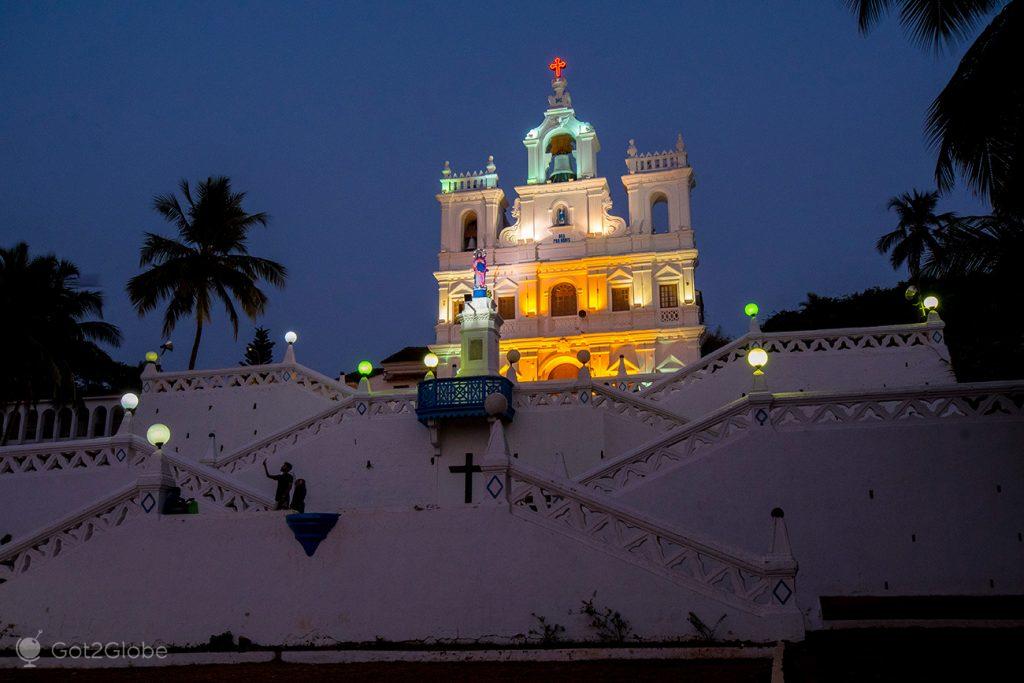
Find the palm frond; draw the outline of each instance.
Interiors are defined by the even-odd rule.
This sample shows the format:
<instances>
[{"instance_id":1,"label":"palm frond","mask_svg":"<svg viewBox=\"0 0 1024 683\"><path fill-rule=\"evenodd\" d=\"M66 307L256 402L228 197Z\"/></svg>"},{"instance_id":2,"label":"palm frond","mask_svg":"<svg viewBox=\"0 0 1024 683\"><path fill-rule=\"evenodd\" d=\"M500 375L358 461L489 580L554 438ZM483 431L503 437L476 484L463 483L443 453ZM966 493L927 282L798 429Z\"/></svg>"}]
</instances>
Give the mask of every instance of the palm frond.
<instances>
[{"instance_id":1,"label":"palm frond","mask_svg":"<svg viewBox=\"0 0 1024 683\"><path fill-rule=\"evenodd\" d=\"M85 339L92 341L105 343L115 347L119 347L123 339L122 334L116 326L110 323L102 321L86 321L78 324L79 329Z\"/></svg>"},{"instance_id":2,"label":"palm frond","mask_svg":"<svg viewBox=\"0 0 1024 683\"><path fill-rule=\"evenodd\" d=\"M890 11L897 0L844 0L847 7L856 15L859 29L862 33L866 33L878 23L882 17Z\"/></svg>"},{"instance_id":3,"label":"palm frond","mask_svg":"<svg viewBox=\"0 0 1024 683\"><path fill-rule=\"evenodd\" d=\"M982 18L992 12L999 3L999 0L901 0L900 23L915 42L935 50L963 39L974 29Z\"/></svg>"},{"instance_id":4,"label":"palm frond","mask_svg":"<svg viewBox=\"0 0 1024 683\"><path fill-rule=\"evenodd\" d=\"M978 195L988 196L996 209L1020 210L1024 204L1024 160L1024 87L1014 65L1024 59L1024 3L1015 1L1008 4L982 32L965 54L953 76L930 106L926 126L929 141L937 148L936 180L940 189L947 191L954 185L956 174L961 174L970 188Z\"/></svg>"}]
</instances>

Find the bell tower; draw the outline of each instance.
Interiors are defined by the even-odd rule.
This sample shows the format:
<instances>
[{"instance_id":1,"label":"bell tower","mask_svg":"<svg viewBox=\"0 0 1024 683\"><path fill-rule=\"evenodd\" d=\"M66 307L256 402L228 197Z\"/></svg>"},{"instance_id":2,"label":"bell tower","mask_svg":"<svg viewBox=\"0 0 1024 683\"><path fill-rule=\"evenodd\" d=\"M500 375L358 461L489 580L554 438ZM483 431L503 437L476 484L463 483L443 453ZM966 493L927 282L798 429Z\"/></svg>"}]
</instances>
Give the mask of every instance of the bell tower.
<instances>
[{"instance_id":1,"label":"bell tower","mask_svg":"<svg viewBox=\"0 0 1024 683\"><path fill-rule=\"evenodd\" d=\"M591 125L576 119L566 78L561 74L567 63L558 57L548 66L555 74L552 84L553 95L548 96L548 106L542 124L529 132L523 142L528 154L527 184L537 184L594 178L597 174L596 154L601 150L596 133Z\"/></svg>"}]
</instances>

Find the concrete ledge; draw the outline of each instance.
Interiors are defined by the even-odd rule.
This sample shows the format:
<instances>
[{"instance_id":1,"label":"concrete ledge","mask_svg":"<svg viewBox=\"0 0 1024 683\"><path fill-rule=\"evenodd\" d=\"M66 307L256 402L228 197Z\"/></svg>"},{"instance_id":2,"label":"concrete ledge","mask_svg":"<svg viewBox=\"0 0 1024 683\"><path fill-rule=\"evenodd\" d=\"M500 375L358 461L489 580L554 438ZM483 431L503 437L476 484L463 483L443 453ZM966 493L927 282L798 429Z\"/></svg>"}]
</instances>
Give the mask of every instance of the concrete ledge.
<instances>
[{"instance_id":1,"label":"concrete ledge","mask_svg":"<svg viewBox=\"0 0 1024 683\"><path fill-rule=\"evenodd\" d=\"M230 652L205 652L171 653L164 658L136 659L122 658L62 658L46 657L33 661L34 668L43 669L131 668L223 664L262 663L272 661L276 655L272 650L240 653ZM0 657L0 669L25 668L25 662L17 657Z\"/></svg>"},{"instance_id":2,"label":"concrete ledge","mask_svg":"<svg viewBox=\"0 0 1024 683\"><path fill-rule=\"evenodd\" d=\"M706 647L693 647L610 648L592 647L545 649L433 650L285 650L280 652L281 662L296 664L325 664L407 662L421 663L432 662L549 662L615 660L667 660L773 659L773 647L710 646ZM116 658L40 658L34 662L34 667L41 669L130 668L201 665L225 665L269 662L275 659L276 651L258 651L242 653L197 652L168 654L165 658L138 659ZM25 668L25 662L18 657L0 657L0 669Z\"/></svg>"},{"instance_id":3,"label":"concrete ledge","mask_svg":"<svg viewBox=\"0 0 1024 683\"><path fill-rule=\"evenodd\" d=\"M717 647L610 648L508 649L478 650L344 650L282 651L281 656L283 662L310 664L382 662L468 662L495 661L522 662L575 661L630 659L636 660L673 659L772 659L774 649L770 647Z\"/></svg>"}]
</instances>

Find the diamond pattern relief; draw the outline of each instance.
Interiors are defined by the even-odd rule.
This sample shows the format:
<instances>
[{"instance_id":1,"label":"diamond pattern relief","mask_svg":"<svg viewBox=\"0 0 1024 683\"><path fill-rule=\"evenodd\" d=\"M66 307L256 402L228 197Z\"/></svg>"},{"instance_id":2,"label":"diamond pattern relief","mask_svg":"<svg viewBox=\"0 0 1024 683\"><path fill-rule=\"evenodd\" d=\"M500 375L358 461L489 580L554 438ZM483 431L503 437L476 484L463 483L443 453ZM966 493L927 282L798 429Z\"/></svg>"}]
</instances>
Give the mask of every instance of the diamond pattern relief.
<instances>
[{"instance_id":1,"label":"diamond pattern relief","mask_svg":"<svg viewBox=\"0 0 1024 683\"><path fill-rule=\"evenodd\" d=\"M487 490L493 498L497 498L501 493L504 487L504 485L501 480L497 475L493 475L486 486Z\"/></svg>"},{"instance_id":2,"label":"diamond pattern relief","mask_svg":"<svg viewBox=\"0 0 1024 683\"><path fill-rule=\"evenodd\" d=\"M785 605L788 600L792 595L792 591L784 580L780 579L773 590L773 594L780 604Z\"/></svg>"},{"instance_id":3,"label":"diamond pattern relief","mask_svg":"<svg viewBox=\"0 0 1024 683\"><path fill-rule=\"evenodd\" d=\"M156 504L156 500L150 492L147 492L145 496L142 500L140 504L143 509L146 513L150 513Z\"/></svg>"}]
</instances>

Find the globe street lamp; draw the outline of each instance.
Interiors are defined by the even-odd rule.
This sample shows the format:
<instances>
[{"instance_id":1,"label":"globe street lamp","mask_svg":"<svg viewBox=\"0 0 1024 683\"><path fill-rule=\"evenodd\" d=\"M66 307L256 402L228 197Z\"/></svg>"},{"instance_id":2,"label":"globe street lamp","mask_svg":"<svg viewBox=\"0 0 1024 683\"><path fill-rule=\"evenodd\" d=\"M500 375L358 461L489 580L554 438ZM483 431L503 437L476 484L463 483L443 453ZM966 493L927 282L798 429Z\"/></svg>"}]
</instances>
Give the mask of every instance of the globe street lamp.
<instances>
[{"instance_id":1,"label":"globe street lamp","mask_svg":"<svg viewBox=\"0 0 1024 683\"><path fill-rule=\"evenodd\" d=\"M423 361L425 366L428 368L424 378L426 380L431 380L435 379L434 369L439 365L439 357L434 352L428 352L424 357Z\"/></svg>"},{"instance_id":2,"label":"globe street lamp","mask_svg":"<svg viewBox=\"0 0 1024 683\"><path fill-rule=\"evenodd\" d=\"M148 428L147 433L147 441L158 450L162 449L163 445L169 442L171 436L169 427L161 423L155 423Z\"/></svg>"}]
</instances>

